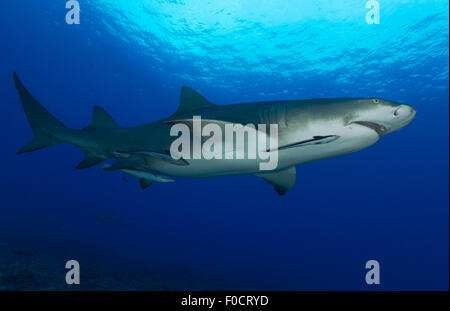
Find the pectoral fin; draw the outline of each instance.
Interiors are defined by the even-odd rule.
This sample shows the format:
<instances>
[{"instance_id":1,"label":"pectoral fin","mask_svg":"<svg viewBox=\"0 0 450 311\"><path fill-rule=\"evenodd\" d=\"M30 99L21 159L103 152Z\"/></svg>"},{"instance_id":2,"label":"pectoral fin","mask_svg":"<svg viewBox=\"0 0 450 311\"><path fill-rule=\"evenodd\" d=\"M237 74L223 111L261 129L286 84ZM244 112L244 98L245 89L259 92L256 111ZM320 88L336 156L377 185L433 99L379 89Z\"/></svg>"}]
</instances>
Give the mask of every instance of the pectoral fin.
<instances>
[{"instance_id":1,"label":"pectoral fin","mask_svg":"<svg viewBox=\"0 0 450 311\"><path fill-rule=\"evenodd\" d=\"M296 170L295 166L293 166L288 168L281 170L273 172L254 174L256 176L264 179L274 187L276 191L279 195L283 195L289 191L294 185L296 180Z\"/></svg>"}]
</instances>

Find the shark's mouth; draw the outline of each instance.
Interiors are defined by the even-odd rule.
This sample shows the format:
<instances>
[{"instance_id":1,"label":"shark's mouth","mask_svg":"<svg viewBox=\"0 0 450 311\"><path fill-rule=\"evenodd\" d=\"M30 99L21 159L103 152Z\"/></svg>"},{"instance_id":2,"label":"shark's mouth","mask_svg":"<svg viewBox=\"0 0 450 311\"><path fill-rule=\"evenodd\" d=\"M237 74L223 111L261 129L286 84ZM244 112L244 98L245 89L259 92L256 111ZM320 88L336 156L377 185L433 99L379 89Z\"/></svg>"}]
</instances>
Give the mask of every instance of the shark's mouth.
<instances>
[{"instance_id":1,"label":"shark's mouth","mask_svg":"<svg viewBox=\"0 0 450 311\"><path fill-rule=\"evenodd\" d=\"M369 128L373 130L380 136L381 136L385 133L387 129L382 125L373 122L365 121L355 121L351 123L353 123L361 125Z\"/></svg>"}]
</instances>

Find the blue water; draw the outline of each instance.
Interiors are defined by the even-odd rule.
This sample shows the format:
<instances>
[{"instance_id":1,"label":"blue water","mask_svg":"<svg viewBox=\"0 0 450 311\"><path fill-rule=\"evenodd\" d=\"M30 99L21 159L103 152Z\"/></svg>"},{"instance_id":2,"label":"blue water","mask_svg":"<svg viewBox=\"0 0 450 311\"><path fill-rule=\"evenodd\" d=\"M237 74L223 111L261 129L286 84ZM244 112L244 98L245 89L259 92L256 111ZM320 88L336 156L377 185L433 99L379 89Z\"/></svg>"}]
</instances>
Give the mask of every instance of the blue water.
<instances>
[{"instance_id":1,"label":"blue water","mask_svg":"<svg viewBox=\"0 0 450 311\"><path fill-rule=\"evenodd\" d=\"M80 0L81 14L80 25L65 24L65 0L11 0L0 2L0 119L2 172L0 182L0 289L190 289L343 290L354 289L417 290L448 289L449 279L449 5L447 1L380 1L380 24L367 25L365 1L235 0L220 1L182 0ZM15 70L35 97L65 124L78 129L90 124L93 105L103 106L123 127L142 124L170 116L178 107L180 86L187 85L199 91L212 102L223 105L239 102L326 97L379 97L410 104L419 111L413 122L402 130L382 137L377 144L354 154L297 166L297 184L288 194L280 198L267 183L250 175L207 179L179 179L173 184L155 184L143 192L134 178L124 182L120 173L103 172L97 167L79 171L73 168L84 156L76 147L64 144L20 156L14 153L33 137L13 84L12 74ZM81 264L81 285L65 286L65 261L76 258ZM373 258L381 262L381 285L365 284L365 262Z\"/></svg>"}]
</instances>

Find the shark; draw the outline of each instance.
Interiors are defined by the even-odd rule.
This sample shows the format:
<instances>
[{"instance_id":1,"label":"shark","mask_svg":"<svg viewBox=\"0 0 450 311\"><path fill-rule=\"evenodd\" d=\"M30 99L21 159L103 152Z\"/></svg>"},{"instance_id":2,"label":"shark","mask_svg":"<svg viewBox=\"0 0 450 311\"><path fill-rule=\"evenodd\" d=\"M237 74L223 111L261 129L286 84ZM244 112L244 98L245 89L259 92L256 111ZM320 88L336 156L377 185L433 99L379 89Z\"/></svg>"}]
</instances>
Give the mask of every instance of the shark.
<instances>
[{"instance_id":1,"label":"shark","mask_svg":"<svg viewBox=\"0 0 450 311\"><path fill-rule=\"evenodd\" d=\"M415 118L416 111L412 106L378 98L327 98L254 102L226 105L216 105L191 88L185 86L181 88L180 103L178 109L169 117L146 124L130 127L122 127L102 108L98 106L93 107L93 123L81 129L72 129L67 127L38 102L22 83L15 72L13 78L24 111L35 137L16 153L27 153L60 143L69 143L79 147L86 157L75 168L83 169L100 164L102 169L108 171L119 171L137 178L143 190L156 182L163 183L175 182L174 178L202 178L249 174L261 178L269 183L279 195L283 195L293 188L296 180L296 165L347 154L361 150L375 144L382 136L403 128ZM261 170L258 165L261 159L231 159L179 158L172 156L170 149L177 137L171 134L171 129L174 124L183 124L192 129L195 116L201 116L201 125L213 124L223 128L226 124L253 125L261 124L277 126L276 149L264 146L266 153L277 153L277 166L270 170ZM247 136L244 145L251 144ZM200 136L201 141L205 141L207 137ZM266 130L262 135L270 135Z\"/></svg>"}]
</instances>

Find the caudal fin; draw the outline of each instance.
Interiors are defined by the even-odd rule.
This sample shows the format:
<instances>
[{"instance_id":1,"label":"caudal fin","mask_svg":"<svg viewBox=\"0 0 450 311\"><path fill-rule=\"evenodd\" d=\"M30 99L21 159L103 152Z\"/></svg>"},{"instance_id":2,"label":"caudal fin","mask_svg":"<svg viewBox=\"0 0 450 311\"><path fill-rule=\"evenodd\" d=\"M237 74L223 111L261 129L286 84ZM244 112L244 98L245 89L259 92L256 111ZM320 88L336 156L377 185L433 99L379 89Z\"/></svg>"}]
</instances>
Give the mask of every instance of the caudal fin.
<instances>
[{"instance_id":1,"label":"caudal fin","mask_svg":"<svg viewBox=\"0 0 450 311\"><path fill-rule=\"evenodd\" d=\"M20 149L17 153L25 153L41 149L61 142L55 135L58 131L66 127L41 105L24 86L19 79L18 75L14 72L14 82L24 111L34 134L34 137L32 141Z\"/></svg>"}]
</instances>

